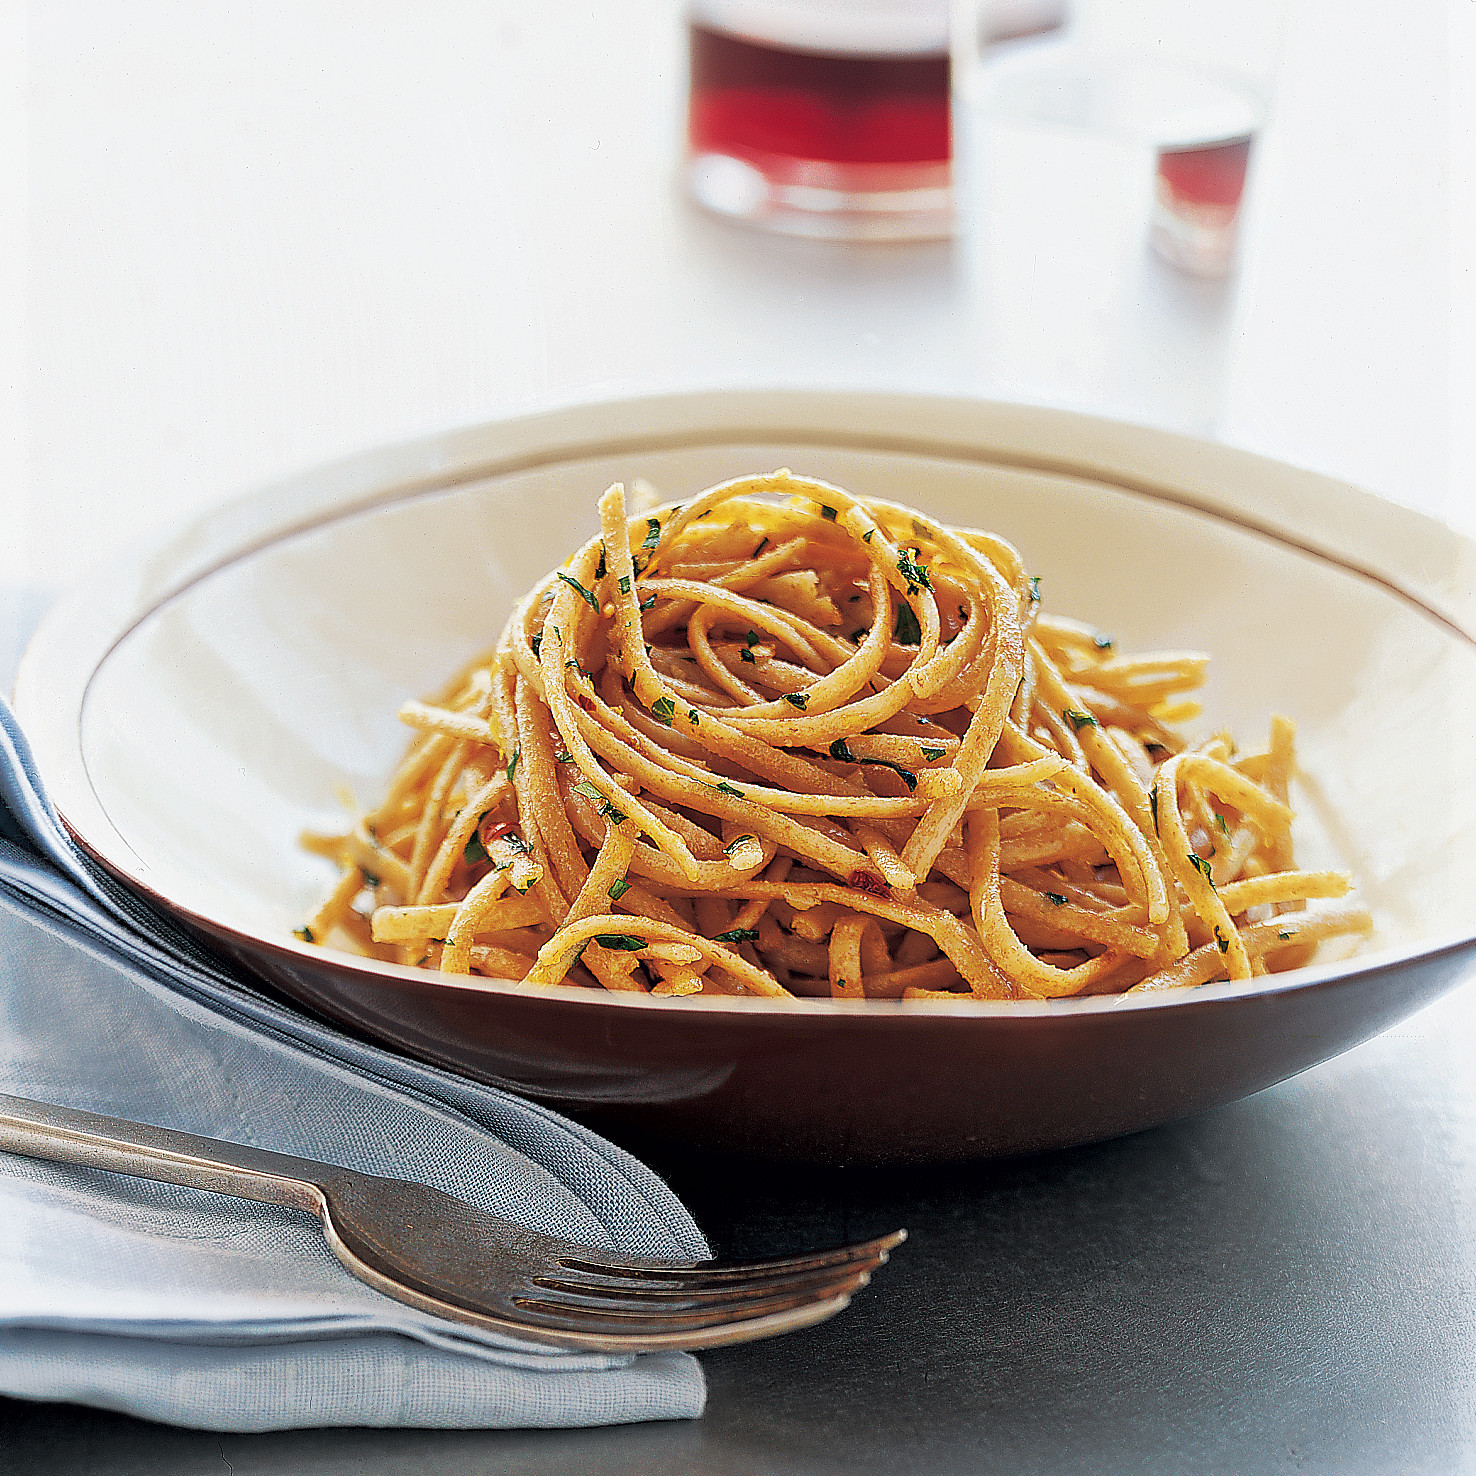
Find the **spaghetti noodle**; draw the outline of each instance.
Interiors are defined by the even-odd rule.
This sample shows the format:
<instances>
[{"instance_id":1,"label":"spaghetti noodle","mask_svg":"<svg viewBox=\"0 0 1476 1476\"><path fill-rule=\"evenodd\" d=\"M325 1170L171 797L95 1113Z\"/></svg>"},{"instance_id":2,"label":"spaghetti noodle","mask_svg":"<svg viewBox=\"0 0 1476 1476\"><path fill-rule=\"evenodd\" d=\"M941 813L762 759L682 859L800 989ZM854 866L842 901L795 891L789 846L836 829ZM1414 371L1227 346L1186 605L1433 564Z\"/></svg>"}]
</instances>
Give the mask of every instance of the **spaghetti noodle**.
<instances>
[{"instance_id":1,"label":"spaghetti noodle","mask_svg":"<svg viewBox=\"0 0 1476 1476\"><path fill-rule=\"evenodd\" d=\"M1273 718L1267 749L1241 756L1226 733L1189 747L1178 726L1194 716L1207 658L1189 651L1130 657L1090 626L1044 613L1038 585L1008 542L784 471L726 481L688 502L633 513L619 483L600 498L600 533L519 602L497 645L432 702L409 701L399 715L418 732L380 805L345 834L304 838L343 867L342 881L299 936L405 964L523 981L528 988L564 983L657 995L824 995L847 999L1021 999L1154 990L1247 978L1304 964L1323 938L1369 932L1369 914L1352 904L1308 910L1309 901L1345 897L1347 874L1295 869L1291 841L1292 724Z\"/></svg>"}]
</instances>

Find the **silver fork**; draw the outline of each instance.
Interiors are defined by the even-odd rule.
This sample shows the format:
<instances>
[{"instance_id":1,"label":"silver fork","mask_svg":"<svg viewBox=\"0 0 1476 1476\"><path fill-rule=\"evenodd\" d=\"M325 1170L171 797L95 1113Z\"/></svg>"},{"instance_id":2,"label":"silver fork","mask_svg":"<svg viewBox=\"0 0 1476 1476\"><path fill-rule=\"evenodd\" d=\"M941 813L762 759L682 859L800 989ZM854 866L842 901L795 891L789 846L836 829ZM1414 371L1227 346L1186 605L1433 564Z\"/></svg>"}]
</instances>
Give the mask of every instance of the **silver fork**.
<instances>
[{"instance_id":1,"label":"silver fork","mask_svg":"<svg viewBox=\"0 0 1476 1476\"><path fill-rule=\"evenodd\" d=\"M437 1189L250 1147L0 1094L0 1148L17 1154L193 1187L315 1213L337 1258L355 1275L388 1296L444 1318L563 1348L614 1352L707 1348L765 1337L817 1323L841 1311L906 1235L905 1231L830 1250L750 1261L665 1260L631 1256L561 1240L487 1213Z\"/></svg>"}]
</instances>

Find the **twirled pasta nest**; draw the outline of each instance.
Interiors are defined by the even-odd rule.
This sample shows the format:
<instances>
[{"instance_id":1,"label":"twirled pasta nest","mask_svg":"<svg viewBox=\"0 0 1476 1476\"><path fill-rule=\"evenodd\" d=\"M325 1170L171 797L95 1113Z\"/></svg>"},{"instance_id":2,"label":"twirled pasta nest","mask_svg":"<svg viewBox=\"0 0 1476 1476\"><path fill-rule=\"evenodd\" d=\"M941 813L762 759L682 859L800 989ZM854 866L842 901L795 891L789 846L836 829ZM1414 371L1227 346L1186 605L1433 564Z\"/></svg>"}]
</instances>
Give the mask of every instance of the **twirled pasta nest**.
<instances>
[{"instance_id":1,"label":"twirled pasta nest","mask_svg":"<svg viewBox=\"0 0 1476 1476\"><path fill-rule=\"evenodd\" d=\"M342 881L299 936L441 971L663 995L821 995L858 999L1013 999L1146 990L1244 978L1305 963L1323 938L1369 931L1369 914L1354 905L1306 907L1349 892L1346 873L1294 869L1291 833L1292 724L1274 717L1267 749L1240 756L1226 733L1189 748L1175 726L1194 716L1207 657L1187 651L1127 657L1092 627L1043 613L1039 585L1007 541L784 471L725 482L690 501L631 514L618 483L599 500L601 532L517 605L498 643L433 703L408 702L399 716L419 731L379 807L341 835L304 838L343 867Z\"/></svg>"}]
</instances>

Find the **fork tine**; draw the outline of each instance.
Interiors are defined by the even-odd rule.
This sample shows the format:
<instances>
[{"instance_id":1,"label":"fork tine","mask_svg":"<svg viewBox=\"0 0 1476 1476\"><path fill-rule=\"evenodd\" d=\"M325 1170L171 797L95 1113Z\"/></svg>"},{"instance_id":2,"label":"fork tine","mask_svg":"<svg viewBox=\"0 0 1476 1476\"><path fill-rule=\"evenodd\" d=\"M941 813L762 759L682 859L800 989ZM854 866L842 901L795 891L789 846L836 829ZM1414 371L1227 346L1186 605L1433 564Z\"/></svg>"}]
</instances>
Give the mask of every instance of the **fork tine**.
<instances>
[{"instance_id":1,"label":"fork tine","mask_svg":"<svg viewBox=\"0 0 1476 1476\"><path fill-rule=\"evenodd\" d=\"M547 1295L541 1299L590 1309L621 1311L654 1319L706 1315L749 1317L804 1303L852 1295L868 1283L875 1265L869 1264L837 1274L735 1288L727 1292L715 1289L693 1292L632 1286L625 1288L539 1276L533 1279L534 1286Z\"/></svg>"},{"instance_id":2,"label":"fork tine","mask_svg":"<svg viewBox=\"0 0 1476 1476\"><path fill-rule=\"evenodd\" d=\"M532 1279L538 1286L608 1299L661 1304L739 1302L743 1300L784 1294L820 1292L828 1285L841 1283L859 1275L870 1276L887 1260L884 1252L867 1259L786 1276L763 1275L750 1278L726 1277L707 1282L653 1273L646 1277L597 1275L589 1272L558 1273L551 1270Z\"/></svg>"},{"instance_id":3,"label":"fork tine","mask_svg":"<svg viewBox=\"0 0 1476 1476\"><path fill-rule=\"evenodd\" d=\"M865 1261L886 1262L889 1252L908 1237L905 1229L875 1239L812 1253L738 1261L713 1260L704 1262L661 1260L579 1248L579 1253L558 1255L559 1266L603 1276L638 1278L658 1277L700 1284L715 1284L727 1281L751 1281L766 1277L780 1278Z\"/></svg>"},{"instance_id":4,"label":"fork tine","mask_svg":"<svg viewBox=\"0 0 1476 1476\"><path fill-rule=\"evenodd\" d=\"M572 1329L602 1329L634 1335L646 1333L689 1333L762 1321L810 1307L835 1306L837 1310L847 1304L868 1278L860 1277L835 1289L833 1295L817 1296L800 1295L767 1299L756 1305L723 1306L690 1311L654 1310L645 1306L630 1308L571 1298L565 1295L512 1297L512 1303L521 1315L538 1317L539 1321Z\"/></svg>"}]
</instances>

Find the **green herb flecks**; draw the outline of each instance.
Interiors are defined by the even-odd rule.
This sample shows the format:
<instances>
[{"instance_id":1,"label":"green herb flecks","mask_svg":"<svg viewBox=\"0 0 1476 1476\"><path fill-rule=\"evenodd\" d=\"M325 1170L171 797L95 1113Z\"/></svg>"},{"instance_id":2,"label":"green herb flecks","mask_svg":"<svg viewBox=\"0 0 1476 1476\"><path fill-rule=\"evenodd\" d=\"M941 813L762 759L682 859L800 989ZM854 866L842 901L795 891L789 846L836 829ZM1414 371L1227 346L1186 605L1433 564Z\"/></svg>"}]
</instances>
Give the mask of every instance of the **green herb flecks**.
<instances>
[{"instance_id":1,"label":"green herb flecks","mask_svg":"<svg viewBox=\"0 0 1476 1476\"><path fill-rule=\"evenodd\" d=\"M1058 907L1066 905L1069 899L1066 896L1052 892L1046 892L1042 894L1054 905Z\"/></svg>"},{"instance_id":2,"label":"green herb flecks","mask_svg":"<svg viewBox=\"0 0 1476 1476\"><path fill-rule=\"evenodd\" d=\"M820 508L821 514L823 519L833 522L837 520L837 509L831 506L822 504Z\"/></svg>"},{"instance_id":3,"label":"green herb flecks","mask_svg":"<svg viewBox=\"0 0 1476 1476\"><path fill-rule=\"evenodd\" d=\"M575 590L586 603L598 614L599 610L599 602L595 595L577 580L559 570L556 577Z\"/></svg>"},{"instance_id":4,"label":"green herb flecks","mask_svg":"<svg viewBox=\"0 0 1476 1476\"><path fill-rule=\"evenodd\" d=\"M712 941L728 943L754 942L758 940L759 934L758 929L740 928L735 928L713 936Z\"/></svg>"},{"instance_id":5,"label":"green herb flecks","mask_svg":"<svg viewBox=\"0 0 1476 1476\"><path fill-rule=\"evenodd\" d=\"M572 791L598 805L599 814L610 819L613 824L621 824L626 817L624 813L615 808L596 786L586 780L582 780L572 786Z\"/></svg>"},{"instance_id":6,"label":"green herb flecks","mask_svg":"<svg viewBox=\"0 0 1476 1476\"><path fill-rule=\"evenodd\" d=\"M726 781L721 781L714 787L720 792L740 799L744 797L742 791Z\"/></svg>"},{"instance_id":7,"label":"green herb flecks","mask_svg":"<svg viewBox=\"0 0 1476 1476\"><path fill-rule=\"evenodd\" d=\"M1041 576L1031 576L1028 581L1030 586L1030 602L1032 606L1041 602L1042 597L1040 591Z\"/></svg>"},{"instance_id":8,"label":"green herb flecks","mask_svg":"<svg viewBox=\"0 0 1476 1476\"><path fill-rule=\"evenodd\" d=\"M658 721L667 726L671 727L675 711L675 703L671 697L661 697L651 705L650 712Z\"/></svg>"},{"instance_id":9,"label":"green herb flecks","mask_svg":"<svg viewBox=\"0 0 1476 1476\"><path fill-rule=\"evenodd\" d=\"M1098 650L1105 651L1111 650L1115 644L1115 638L1098 633L1100 634L1094 635L1093 640L1094 647Z\"/></svg>"},{"instance_id":10,"label":"green herb flecks","mask_svg":"<svg viewBox=\"0 0 1476 1476\"><path fill-rule=\"evenodd\" d=\"M617 933L615 934L595 934L593 941L603 947L616 951L635 952L649 947L646 938L627 934Z\"/></svg>"},{"instance_id":11,"label":"green herb flecks","mask_svg":"<svg viewBox=\"0 0 1476 1476\"><path fill-rule=\"evenodd\" d=\"M1074 731L1079 733L1086 727L1098 727L1098 721L1092 714L1078 709L1068 708L1062 710L1062 717L1071 724Z\"/></svg>"},{"instance_id":12,"label":"green herb flecks","mask_svg":"<svg viewBox=\"0 0 1476 1476\"><path fill-rule=\"evenodd\" d=\"M1203 877L1213 890L1215 886L1212 876L1211 864L1207 859L1191 852L1186 856L1190 863Z\"/></svg>"},{"instance_id":13,"label":"green herb flecks","mask_svg":"<svg viewBox=\"0 0 1476 1476\"><path fill-rule=\"evenodd\" d=\"M753 551L750 557L756 559L764 548L770 541L766 535Z\"/></svg>"},{"instance_id":14,"label":"green herb flecks","mask_svg":"<svg viewBox=\"0 0 1476 1476\"><path fill-rule=\"evenodd\" d=\"M920 748L923 759L927 762L933 762L946 756L947 750L943 748L920 744Z\"/></svg>"},{"instance_id":15,"label":"green herb flecks","mask_svg":"<svg viewBox=\"0 0 1476 1476\"><path fill-rule=\"evenodd\" d=\"M848 746L844 738L839 738L830 743L829 750L830 756L838 761L852 763L857 762L855 756Z\"/></svg>"},{"instance_id":16,"label":"green herb flecks","mask_svg":"<svg viewBox=\"0 0 1476 1476\"><path fill-rule=\"evenodd\" d=\"M521 744L516 744L513 750L506 768L506 772L509 782L513 782L515 774L521 755Z\"/></svg>"},{"instance_id":17,"label":"green herb flecks","mask_svg":"<svg viewBox=\"0 0 1476 1476\"><path fill-rule=\"evenodd\" d=\"M891 770L901 778L910 792L915 791L917 786L917 779L916 774L893 762L881 759L861 757L855 761L861 764L877 766Z\"/></svg>"},{"instance_id":18,"label":"green herb flecks","mask_svg":"<svg viewBox=\"0 0 1476 1476\"><path fill-rule=\"evenodd\" d=\"M619 592L623 595L629 595L631 588L631 576L621 576L619 583Z\"/></svg>"},{"instance_id":19,"label":"green herb flecks","mask_svg":"<svg viewBox=\"0 0 1476 1476\"><path fill-rule=\"evenodd\" d=\"M613 881L608 890L608 894L612 901L617 901L630 889L631 885L628 880L623 877Z\"/></svg>"},{"instance_id":20,"label":"green herb flecks","mask_svg":"<svg viewBox=\"0 0 1476 1476\"><path fill-rule=\"evenodd\" d=\"M734 855L738 849L754 841L755 837L749 833L737 837L724 847L724 854L730 857Z\"/></svg>"},{"instance_id":21,"label":"green herb flecks","mask_svg":"<svg viewBox=\"0 0 1476 1476\"><path fill-rule=\"evenodd\" d=\"M928 567L916 562L915 555L920 554L920 550L907 551L903 550L898 557L897 570L909 584L909 594L916 595L920 587L932 589Z\"/></svg>"},{"instance_id":22,"label":"green herb flecks","mask_svg":"<svg viewBox=\"0 0 1476 1476\"><path fill-rule=\"evenodd\" d=\"M1218 947L1222 954L1227 953L1230 946L1229 940L1224 937L1217 925L1214 929L1214 937Z\"/></svg>"},{"instance_id":23,"label":"green herb flecks","mask_svg":"<svg viewBox=\"0 0 1476 1476\"><path fill-rule=\"evenodd\" d=\"M641 612L646 612L653 608L656 602L657 596L652 593L647 599L640 602L638 607Z\"/></svg>"},{"instance_id":24,"label":"green herb flecks","mask_svg":"<svg viewBox=\"0 0 1476 1476\"><path fill-rule=\"evenodd\" d=\"M898 602L893 637L898 644L912 646L921 645L921 629L915 613L907 602Z\"/></svg>"},{"instance_id":25,"label":"green herb flecks","mask_svg":"<svg viewBox=\"0 0 1476 1476\"><path fill-rule=\"evenodd\" d=\"M310 926L305 925L293 930L294 935L306 943L312 944L316 941L313 930Z\"/></svg>"},{"instance_id":26,"label":"green herb flecks","mask_svg":"<svg viewBox=\"0 0 1476 1476\"><path fill-rule=\"evenodd\" d=\"M801 711L806 709L809 699L809 693L785 693L782 700Z\"/></svg>"}]
</instances>

